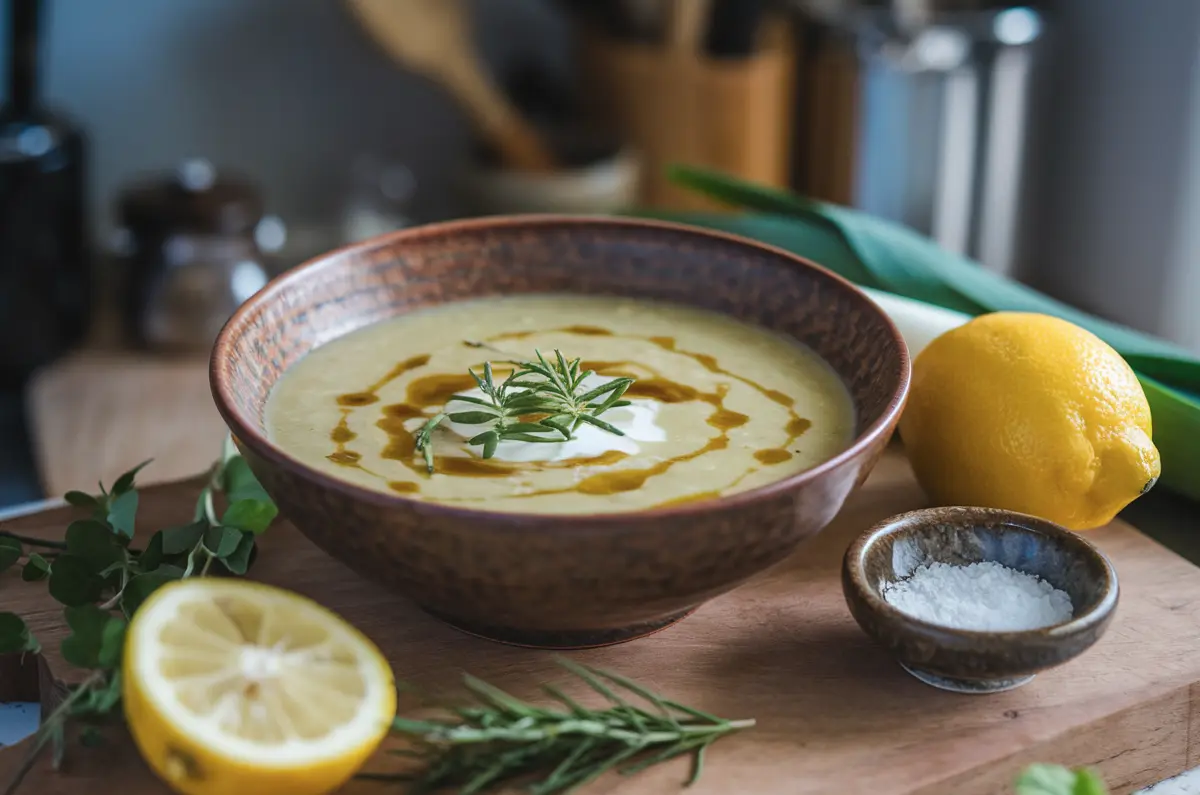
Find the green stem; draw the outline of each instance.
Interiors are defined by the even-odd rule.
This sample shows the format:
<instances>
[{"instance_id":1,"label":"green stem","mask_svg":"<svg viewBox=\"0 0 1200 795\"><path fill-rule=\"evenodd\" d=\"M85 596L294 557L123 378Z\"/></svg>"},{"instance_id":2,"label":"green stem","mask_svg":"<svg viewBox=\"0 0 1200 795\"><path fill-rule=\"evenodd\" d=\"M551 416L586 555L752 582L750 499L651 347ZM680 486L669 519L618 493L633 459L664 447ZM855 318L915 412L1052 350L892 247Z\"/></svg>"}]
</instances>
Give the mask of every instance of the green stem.
<instances>
[{"instance_id":1,"label":"green stem","mask_svg":"<svg viewBox=\"0 0 1200 795\"><path fill-rule=\"evenodd\" d=\"M199 576L203 577L208 575L209 569L215 557L206 553L206 560L202 568Z\"/></svg>"},{"instance_id":2,"label":"green stem","mask_svg":"<svg viewBox=\"0 0 1200 795\"><path fill-rule=\"evenodd\" d=\"M651 745L670 743L688 737L719 735L754 726L755 720L731 720L716 725L682 726L672 730L641 732L618 728L602 721L586 720L565 720L554 723L553 727L541 728L508 729L499 727L487 728L478 728L471 726L450 726L437 740L455 744L468 744L492 742L534 742L550 736L575 735L597 737L628 743Z\"/></svg>"},{"instance_id":3,"label":"green stem","mask_svg":"<svg viewBox=\"0 0 1200 795\"><path fill-rule=\"evenodd\" d=\"M191 550L188 555L184 572L181 578L187 578L193 575L195 567L195 557L200 548L199 544Z\"/></svg>"},{"instance_id":4,"label":"green stem","mask_svg":"<svg viewBox=\"0 0 1200 795\"><path fill-rule=\"evenodd\" d=\"M219 522L216 516L216 512L213 497L213 488L209 488L204 490L205 508L205 517L211 526L218 526Z\"/></svg>"},{"instance_id":5,"label":"green stem","mask_svg":"<svg viewBox=\"0 0 1200 795\"><path fill-rule=\"evenodd\" d=\"M129 580L129 569L124 567L121 571L121 585L117 593L108 600L99 605L100 609L105 610L111 610L120 605ZM126 618L130 618L122 605L121 609Z\"/></svg>"},{"instance_id":6,"label":"green stem","mask_svg":"<svg viewBox=\"0 0 1200 795\"><path fill-rule=\"evenodd\" d=\"M0 531L0 537L13 539L29 546L49 549L66 550L67 546L65 542L47 540L18 534L6 531Z\"/></svg>"},{"instance_id":7,"label":"green stem","mask_svg":"<svg viewBox=\"0 0 1200 795\"><path fill-rule=\"evenodd\" d=\"M3 791L2 795L13 795L33 767L48 743L53 739L55 732L59 730L71 708L88 692L96 685L102 682L107 674L107 671L95 671L73 690L44 721L35 736L32 747Z\"/></svg>"}]
</instances>

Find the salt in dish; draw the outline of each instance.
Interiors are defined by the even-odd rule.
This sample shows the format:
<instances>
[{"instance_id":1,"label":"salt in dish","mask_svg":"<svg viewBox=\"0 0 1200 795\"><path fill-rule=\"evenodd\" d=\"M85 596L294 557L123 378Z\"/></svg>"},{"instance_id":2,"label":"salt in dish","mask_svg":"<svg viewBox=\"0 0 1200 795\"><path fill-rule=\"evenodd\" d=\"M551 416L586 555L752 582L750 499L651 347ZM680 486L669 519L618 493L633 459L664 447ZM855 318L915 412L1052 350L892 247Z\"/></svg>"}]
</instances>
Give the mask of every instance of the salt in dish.
<instances>
[{"instance_id":1,"label":"salt in dish","mask_svg":"<svg viewBox=\"0 0 1200 795\"><path fill-rule=\"evenodd\" d=\"M904 579L885 584L881 590L886 601L914 618L952 628L980 631L1005 632L1037 629L1069 621L1074 611L1069 595L1040 578L991 561L982 561L960 566L934 561L919 566Z\"/></svg>"}]
</instances>

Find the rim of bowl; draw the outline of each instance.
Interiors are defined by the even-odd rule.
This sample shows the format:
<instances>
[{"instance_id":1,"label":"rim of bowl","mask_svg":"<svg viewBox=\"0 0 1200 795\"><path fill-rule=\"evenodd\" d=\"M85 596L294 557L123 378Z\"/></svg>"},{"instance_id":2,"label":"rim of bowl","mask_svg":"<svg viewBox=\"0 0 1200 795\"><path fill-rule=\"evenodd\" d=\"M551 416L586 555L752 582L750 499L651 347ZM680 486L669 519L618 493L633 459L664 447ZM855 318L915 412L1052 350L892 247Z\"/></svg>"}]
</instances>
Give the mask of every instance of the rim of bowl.
<instances>
[{"instance_id":1,"label":"rim of bowl","mask_svg":"<svg viewBox=\"0 0 1200 795\"><path fill-rule=\"evenodd\" d=\"M356 500L384 506L405 506L419 511L503 523L527 523L532 520L555 521L569 520L572 525L601 524L610 525L647 517L671 517L706 514L716 508L726 510L768 499L811 482L857 456L897 421L909 393L911 377L911 357L903 336L887 313L853 283L819 264L781 248L736 235L673 222L633 218L563 214L521 214L443 221L394 231L336 248L302 263L273 278L234 312L219 332L210 359L210 388L218 410L235 439L274 465L292 469L306 479ZM880 416L842 451L812 467L754 489L680 505L633 511L582 513L527 513L468 508L386 493L338 479L308 465L271 442L263 431L245 422L229 396L233 389L221 363L230 359L234 335L257 308L271 301L280 291L334 265L350 253L380 249L411 239L445 236L460 231L513 228L550 228L563 226L629 228L672 232L743 246L774 255L794 266L813 270L838 285L881 321L898 349L899 382Z\"/></svg>"},{"instance_id":2,"label":"rim of bowl","mask_svg":"<svg viewBox=\"0 0 1200 795\"><path fill-rule=\"evenodd\" d=\"M948 506L920 509L902 513L876 523L853 542L845 554L845 566L854 590L874 611L900 619L919 628L959 634L966 638L979 637L998 638L1015 642L1040 637L1048 633L1054 636L1070 636L1086 630L1107 619L1115 608L1119 599L1119 580L1110 560L1093 544L1078 534L1041 517L1002 509L966 506ZM1047 536L1064 540L1079 547L1083 556L1090 556L1101 563L1107 578L1108 586L1100 599L1091 609L1064 622L1029 630L1001 631L973 630L947 626L919 619L891 605L867 582L863 562L869 549L884 538L915 526L933 524L933 514L944 514L948 512L956 515L948 522L944 519L936 524L953 524L962 528L971 524L973 518L983 517Z\"/></svg>"}]
</instances>

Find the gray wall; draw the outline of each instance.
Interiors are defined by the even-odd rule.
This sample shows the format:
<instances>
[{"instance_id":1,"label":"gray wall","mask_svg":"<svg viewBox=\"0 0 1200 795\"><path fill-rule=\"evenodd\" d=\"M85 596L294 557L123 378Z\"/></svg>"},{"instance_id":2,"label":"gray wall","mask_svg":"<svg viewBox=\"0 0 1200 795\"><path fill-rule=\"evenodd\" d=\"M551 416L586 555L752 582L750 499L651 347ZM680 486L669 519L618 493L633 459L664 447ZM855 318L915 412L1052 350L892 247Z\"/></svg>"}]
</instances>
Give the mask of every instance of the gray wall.
<instances>
[{"instance_id":1,"label":"gray wall","mask_svg":"<svg viewBox=\"0 0 1200 795\"><path fill-rule=\"evenodd\" d=\"M202 155L252 174L266 186L271 208L293 222L330 216L353 154L366 150L394 152L416 170L426 217L443 217L455 209L446 184L468 141L461 114L439 89L394 67L373 47L337 0L47 0L50 10L47 92L53 101L81 119L91 134L95 214L103 226L115 188L138 171L168 167L186 156ZM1021 272L1039 288L1131 325L1168 335L1200 350L1200 201L1200 0L1061 0L1048 37L1049 57L1038 78L1042 102L1031 115L1031 170L1027 180ZM489 61L501 69L516 57L541 51L550 61L563 58L564 41L540 0L479 0L478 39Z\"/></svg>"},{"instance_id":2,"label":"gray wall","mask_svg":"<svg viewBox=\"0 0 1200 795\"><path fill-rule=\"evenodd\" d=\"M338 0L46 0L49 11L46 91L51 102L81 120L91 137L92 193L100 226L105 227L115 189L138 171L171 167L182 158L198 155L251 174L265 186L272 209L290 219L318 218L330 214L354 153L362 151L391 152L408 161L417 174L428 213L437 217L453 210L445 178L464 151L468 138L458 109L439 88L392 65L366 37ZM478 39L489 60L500 67L522 54L545 49L545 43L556 31L545 8L535 0L479 0Z\"/></svg>"},{"instance_id":3,"label":"gray wall","mask_svg":"<svg viewBox=\"0 0 1200 795\"><path fill-rule=\"evenodd\" d=\"M1024 265L1025 278L1041 289L1127 324L1167 336L1200 351L1200 133L1200 3L1195 0L1060 0L1050 37L1050 56L1041 87L1042 100L1033 117L1035 147L1028 197Z\"/></svg>"}]
</instances>

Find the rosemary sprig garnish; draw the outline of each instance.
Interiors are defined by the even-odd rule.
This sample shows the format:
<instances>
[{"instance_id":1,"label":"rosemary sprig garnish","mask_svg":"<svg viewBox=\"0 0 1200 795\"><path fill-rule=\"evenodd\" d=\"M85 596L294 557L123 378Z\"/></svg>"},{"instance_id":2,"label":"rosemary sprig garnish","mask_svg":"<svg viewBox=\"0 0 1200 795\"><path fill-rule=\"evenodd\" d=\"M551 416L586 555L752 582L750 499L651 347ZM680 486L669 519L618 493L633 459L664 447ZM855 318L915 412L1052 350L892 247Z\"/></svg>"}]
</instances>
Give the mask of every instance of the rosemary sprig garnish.
<instances>
[{"instance_id":1,"label":"rosemary sprig garnish","mask_svg":"<svg viewBox=\"0 0 1200 795\"><path fill-rule=\"evenodd\" d=\"M548 708L532 705L474 677L464 676L464 685L475 701L472 705L444 708L451 716L444 720L395 719L393 733L412 740L412 747L394 753L417 758L423 767L413 775L364 775L369 778L410 781L409 794L446 790L465 794L489 792L521 781L532 795L560 795L571 792L611 770L630 775L679 756L692 756L692 771L686 783L691 785L702 773L705 751L713 742L733 732L753 726L755 720L726 720L665 698L620 675L560 659L560 664L610 703L607 708L591 709L581 705L554 686L543 686L542 691L562 707Z\"/></svg>"},{"instance_id":2,"label":"rosemary sprig garnish","mask_svg":"<svg viewBox=\"0 0 1200 795\"><path fill-rule=\"evenodd\" d=\"M416 435L416 450L422 453L429 473L434 473L432 433L445 419L466 425L490 425L487 429L468 440L469 445L482 445L482 459L492 458L500 441L511 440L541 443L562 442L571 439L575 431L585 423L619 436L625 433L598 417L610 409L630 405L621 398L635 379L627 377L618 378L582 392L584 380L595 374L592 370L581 370L580 359L567 360L559 350L555 350L553 364L536 350L537 362L507 362L516 368L503 382L496 384L490 362L484 362L482 377L473 370L467 370L487 399L466 395L453 395L448 402L460 401L478 406L477 410L448 413L441 411L425 423Z\"/></svg>"}]
</instances>

